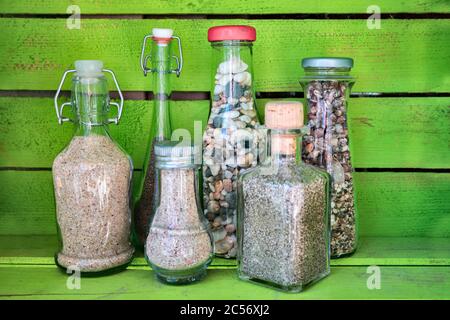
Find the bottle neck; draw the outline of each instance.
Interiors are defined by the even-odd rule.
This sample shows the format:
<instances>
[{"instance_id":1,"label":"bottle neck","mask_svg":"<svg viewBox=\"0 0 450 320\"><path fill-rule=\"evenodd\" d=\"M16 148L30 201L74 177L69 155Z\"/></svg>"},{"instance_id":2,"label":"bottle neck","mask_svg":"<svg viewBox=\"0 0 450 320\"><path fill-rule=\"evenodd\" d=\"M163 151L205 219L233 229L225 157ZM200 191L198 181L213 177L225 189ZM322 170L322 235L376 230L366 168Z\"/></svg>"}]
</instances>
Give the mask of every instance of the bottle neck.
<instances>
[{"instance_id":1,"label":"bottle neck","mask_svg":"<svg viewBox=\"0 0 450 320\"><path fill-rule=\"evenodd\" d=\"M301 136L298 130L270 130L270 153L271 165L276 167L287 166L294 164L299 164L301 161Z\"/></svg>"},{"instance_id":2,"label":"bottle neck","mask_svg":"<svg viewBox=\"0 0 450 320\"><path fill-rule=\"evenodd\" d=\"M75 135L79 136L100 135L109 136L108 129L109 96L107 82L103 75L96 77L74 77L72 89L72 106L74 106L75 122L76 128Z\"/></svg>"},{"instance_id":3,"label":"bottle neck","mask_svg":"<svg viewBox=\"0 0 450 320\"><path fill-rule=\"evenodd\" d=\"M350 74L350 68L330 68L310 67L308 68L304 68L305 76L302 78L306 81L315 80L345 80L351 83L354 83L354 78Z\"/></svg>"},{"instance_id":4,"label":"bottle neck","mask_svg":"<svg viewBox=\"0 0 450 320\"><path fill-rule=\"evenodd\" d=\"M153 137L157 141L170 140L171 136L171 130L169 110L169 104L171 91L170 82L170 78L172 73L171 69L172 51L172 46L171 42L165 43L154 41L152 43L152 54L151 58L152 66L152 74L154 101Z\"/></svg>"}]
</instances>

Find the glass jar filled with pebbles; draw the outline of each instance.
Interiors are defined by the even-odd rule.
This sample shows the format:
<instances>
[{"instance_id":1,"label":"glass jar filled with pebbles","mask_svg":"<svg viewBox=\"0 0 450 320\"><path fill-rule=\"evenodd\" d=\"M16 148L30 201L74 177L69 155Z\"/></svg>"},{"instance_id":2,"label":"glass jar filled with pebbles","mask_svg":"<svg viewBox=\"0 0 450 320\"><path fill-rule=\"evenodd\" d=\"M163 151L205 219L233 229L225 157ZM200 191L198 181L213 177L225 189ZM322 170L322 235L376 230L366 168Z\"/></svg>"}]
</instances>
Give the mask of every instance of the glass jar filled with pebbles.
<instances>
[{"instance_id":1,"label":"glass jar filled with pebbles","mask_svg":"<svg viewBox=\"0 0 450 320\"><path fill-rule=\"evenodd\" d=\"M72 120L76 126L75 135L68 145L54 160L52 169L56 204L56 213L61 247L55 258L57 265L89 274L120 269L124 267L131 261L134 250L130 242L131 215L130 204L130 183L132 175L132 160L111 137L108 130L108 123L118 123L122 113L123 97L113 72L103 68L102 61L82 60L75 62L75 70L68 70L64 74L55 97L55 107L60 124L71 119L63 116L63 108L70 105L76 118ZM71 101L58 106L58 96L65 79L69 73L73 73ZM111 73L121 99L120 103L109 102L108 85L104 73ZM117 118L108 118L110 105L117 107Z\"/></svg>"},{"instance_id":2,"label":"glass jar filled with pebbles","mask_svg":"<svg viewBox=\"0 0 450 320\"><path fill-rule=\"evenodd\" d=\"M337 258L353 253L357 244L357 232L355 206L355 199L352 176L353 172L350 153L347 119L347 103L354 80L349 73L353 65L353 58L306 58L301 62L306 74L301 80L307 105L307 117L310 134L304 136L302 157L305 162L325 169L332 176L331 215L331 256Z\"/></svg>"},{"instance_id":3,"label":"glass jar filled with pebbles","mask_svg":"<svg viewBox=\"0 0 450 320\"><path fill-rule=\"evenodd\" d=\"M270 155L263 164L244 172L240 175L238 187L239 206L238 219L238 275L242 279L293 292L299 292L307 285L327 276L330 272L329 255L329 210L329 176L325 171L301 162L301 127L303 123L303 113L302 104L298 102L268 102L265 108L265 122L268 129L268 148Z\"/></svg>"},{"instance_id":4,"label":"glass jar filled with pebbles","mask_svg":"<svg viewBox=\"0 0 450 320\"><path fill-rule=\"evenodd\" d=\"M237 177L240 170L256 166L260 156L261 135L255 128L259 123L256 110L253 85L252 62L252 44L256 39L256 30L249 26L219 26L208 29L208 39L211 43L213 53L212 57L213 71L212 107L206 130L203 139L203 188L204 210L212 229L215 245L215 254L227 258L235 258L237 253L236 224L237 198Z\"/></svg>"},{"instance_id":5,"label":"glass jar filled with pebbles","mask_svg":"<svg viewBox=\"0 0 450 320\"><path fill-rule=\"evenodd\" d=\"M213 245L208 222L203 214L198 193L199 170L201 162L201 148L174 142L169 141L157 143L154 148L156 160L155 165L156 169L157 187L158 192L154 195L155 210L152 217L145 247L145 257L161 282L173 284L185 284L200 280L206 275L206 270L211 261L213 254Z\"/></svg>"}]
</instances>

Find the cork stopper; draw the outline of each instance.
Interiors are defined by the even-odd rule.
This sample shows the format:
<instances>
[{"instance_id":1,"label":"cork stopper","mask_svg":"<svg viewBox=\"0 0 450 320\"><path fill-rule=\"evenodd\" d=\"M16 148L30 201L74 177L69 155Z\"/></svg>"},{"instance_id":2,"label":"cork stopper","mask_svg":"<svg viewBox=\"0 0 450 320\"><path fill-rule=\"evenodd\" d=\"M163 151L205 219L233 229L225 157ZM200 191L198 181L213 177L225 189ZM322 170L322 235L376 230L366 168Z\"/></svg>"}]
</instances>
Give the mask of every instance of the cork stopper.
<instances>
[{"instance_id":1,"label":"cork stopper","mask_svg":"<svg viewBox=\"0 0 450 320\"><path fill-rule=\"evenodd\" d=\"M267 103L265 106L265 124L267 128L272 129L284 130L299 129L303 126L303 107L302 103L294 101L273 101ZM272 155L276 154L295 155L297 148L297 135L290 133L283 134L278 133L271 136L271 149Z\"/></svg>"},{"instance_id":2,"label":"cork stopper","mask_svg":"<svg viewBox=\"0 0 450 320\"><path fill-rule=\"evenodd\" d=\"M265 124L267 128L272 129L300 129L303 125L303 106L301 102L293 101L270 101L265 106Z\"/></svg>"}]
</instances>

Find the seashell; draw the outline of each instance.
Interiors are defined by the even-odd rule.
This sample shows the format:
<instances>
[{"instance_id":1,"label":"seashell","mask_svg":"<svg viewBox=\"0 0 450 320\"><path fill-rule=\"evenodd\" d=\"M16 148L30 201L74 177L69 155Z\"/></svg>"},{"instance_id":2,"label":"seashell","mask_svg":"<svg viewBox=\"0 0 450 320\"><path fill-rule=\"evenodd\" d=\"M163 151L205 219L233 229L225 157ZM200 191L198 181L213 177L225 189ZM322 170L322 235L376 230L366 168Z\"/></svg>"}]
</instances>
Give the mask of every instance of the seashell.
<instances>
[{"instance_id":1,"label":"seashell","mask_svg":"<svg viewBox=\"0 0 450 320\"><path fill-rule=\"evenodd\" d=\"M249 110L241 110L241 113L250 117L250 118L254 118L256 115L256 111L253 109Z\"/></svg>"},{"instance_id":2,"label":"seashell","mask_svg":"<svg viewBox=\"0 0 450 320\"><path fill-rule=\"evenodd\" d=\"M237 112L236 110L234 111L230 111L224 112L221 116L221 117L226 118L233 119L239 117L240 114L238 110Z\"/></svg>"},{"instance_id":3,"label":"seashell","mask_svg":"<svg viewBox=\"0 0 450 320\"><path fill-rule=\"evenodd\" d=\"M225 254L232 249L233 245L234 244L230 244L230 242L225 240L226 239L222 239L218 241L215 241L215 252L218 254ZM227 232L224 229L225 233Z\"/></svg>"},{"instance_id":4,"label":"seashell","mask_svg":"<svg viewBox=\"0 0 450 320\"><path fill-rule=\"evenodd\" d=\"M235 120L235 123L236 127L242 129L246 127L246 123L242 121L237 120L236 122Z\"/></svg>"},{"instance_id":5,"label":"seashell","mask_svg":"<svg viewBox=\"0 0 450 320\"><path fill-rule=\"evenodd\" d=\"M214 165L209 165L210 171L211 169L211 173L213 176L217 176L218 172L219 174L220 169L220 165L218 164L212 164Z\"/></svg>"},{"instance_id":6,"label":"seashell","mask_svg":"<svg viewBox=\"0 0 450 320\"><path fill-rule=\"evenodd\" d=\"M218 84L222 86L226 86L231 80L232 82L233 76L230 74L223 74L218 80Z\"/></svg>"},{"instance_id":7,"label":"seashell","mask_svg":"<svg viewBox=\"0 0 450 320\"><path fill-rule=\"evenodd\" d=\"M219 64L218 71L219 73L224 74L236 73L240 73L248 69L248 65L244 63L241 59L237 58L232 58Z\"/></svg>"},{"instance_id":8,"label":"seashell","mask_svg":"<svg viewBox=\"0 0 450 320\"><path fill-rule=\"evenodd\" d=\"M220 206L218 202L213 200L209 202L207 208L209 212L215 213L219 212L220 208Z\"/></svg>"},{"instance_id":9,"label":"seashell","mask_svg":"<svg viewBox=\"0 0 450 320\"><path fill-rule=\"evenodd\" d=\"M246 154L237 158L237 162L240 167L246 168L250 166L253 162L254 157L252 153L248 153Z\"/></svg>"},{"instance_id":10,"label":"seashell","mask_svg":"<svg viewBox=\"0 0 450 320\"><path fill-rule=\"evenodd\" d=\"M220 229L212 231L213 238L215 242L223 240L226 237L227 233L225 229L224 228L220 228Z\"/></svg>"},{"instance_id":11,"label":"seashell","mask_svg":"<svg viewBox=\"0 0 450 320\"><path fill-rule=\"evenodd\" d=\"M247 115L243 115L239 117L240 120L246 123L250 123L252 119Z\"/></svg>"},{"instance_id":12,"label":"seashell","mask_svg":"<svg viewBox=\"0 0 450 320\"><path fill-rule=\"evenodd\" d=\"M223 189L228 192L231 192L232 190L232 182L230 178L232 177L225 179L223 181ZM227 172L229 172L228 170Z\"/></svg>"},{"instance_id":13,"label":"seashell","mask_svg":"<svg viewBox=\"0 0 450 320\"><path fill-rule=\"evenodd\" d=\"M214 93L215 95L219 95L219 94L224 92L224 86L223 86L219 84L218 84L216 85L215 85L214 89Z\"/></svg>"},{"instance_id":14,"label":"seashell","mask_svg":"<svg viewBox=\"0 0 450 320\"><path fill-rule=\"evenodd\" d=\"M238 73L233 76L233 80L239 83L243 86L247 86L251 85L251 74L248 72L240 72L242 73Z\"/></svg>"}]
</instances>

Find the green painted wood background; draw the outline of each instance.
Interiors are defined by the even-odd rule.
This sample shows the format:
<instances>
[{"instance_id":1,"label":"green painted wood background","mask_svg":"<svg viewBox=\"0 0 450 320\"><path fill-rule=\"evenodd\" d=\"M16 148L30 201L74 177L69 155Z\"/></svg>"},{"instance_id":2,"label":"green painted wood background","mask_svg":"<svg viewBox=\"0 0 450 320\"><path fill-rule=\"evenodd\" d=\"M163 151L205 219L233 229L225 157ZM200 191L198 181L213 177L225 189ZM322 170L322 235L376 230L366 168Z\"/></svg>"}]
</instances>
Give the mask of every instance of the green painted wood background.
<instances>
[{"instance_id":1,"label":"green painted wood background","mask_svg":"<svg viewBox=\"0 0 450 320\"><path fill-rule=\"evenodd\" d=\"M101 299L118 298L158 299L219 298L315 299L332 298L414 298L450 299L450 3L444 0L374 1L313 0L261 1L238 0L222 1L181 0L177 1L62 0L16 1L0 1L0 193L0 299L89 298ZM358 252L351 257L332 261L332 275L300 295L287 295L241 282L235 278L235 261L216 259L206 280L187 289L168 287L155 282L140 253L126 272L105 278L84 280L82 291L76 292L65 290L66 277L54 268L52 257L56 246L54 201L50 168L54 158L70 140L73 128L70 124L58 126L51 98L64 70L70 68L76 59L102 59L107 67L115 71L122 89L131 97L148 97L143 93L151 91L151 80L142 76L138 62L142 37L154 27L171 27L183 40L185 64L181 77L173 80L173 89L186 99L193 96L183 93L206 93L210 87L210 47L206 39L207 28L222 24L250 24L257 28L258 38L254 46L255 88L264 96L270 93L286 98L302 91L297 81L301 75L300 60L306 56L336 55L354 57L357 81L353 91L367 96L351 98L349 109L350 145L354 164L360 239ZM126 100L122 121L119 126L111 126L112 135L132 157L135 165L134 184L138 183L153 112L151 100ZM172 103L171 116L174 128L186 128L194 135L194 120L205 126L209 110L208 100L180 100ZM368 265L382 265L383 290L367 290L366 283ZM81 29L67 30L67 5L78 4L82 13ZM379 5L382 14L381 29L367 29L367 6ZM258 99L258 112L262 120L265 99ZM218 293L218 286L229 288Z\"/></svg>"}]
</instances>

